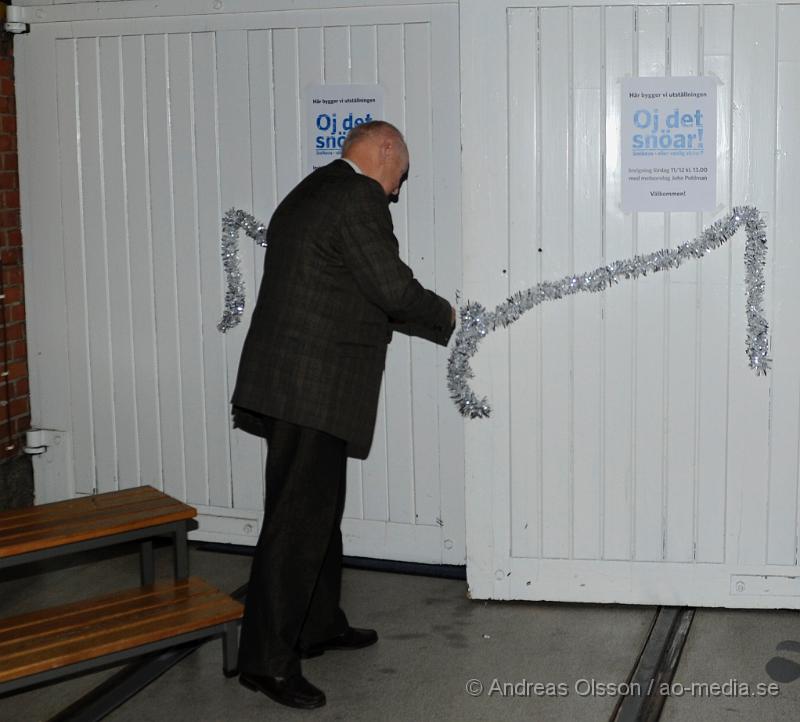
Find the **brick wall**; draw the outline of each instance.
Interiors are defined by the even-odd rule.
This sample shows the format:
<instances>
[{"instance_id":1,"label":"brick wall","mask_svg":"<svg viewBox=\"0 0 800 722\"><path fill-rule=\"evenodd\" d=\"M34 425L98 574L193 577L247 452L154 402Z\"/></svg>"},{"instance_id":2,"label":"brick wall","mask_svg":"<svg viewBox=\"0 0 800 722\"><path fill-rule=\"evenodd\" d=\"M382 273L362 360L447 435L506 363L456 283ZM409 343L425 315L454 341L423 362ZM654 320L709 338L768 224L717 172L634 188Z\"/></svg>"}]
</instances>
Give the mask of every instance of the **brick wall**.
<instances>
[{"instance_id":1,"label":"brick wall","mask_svg":"<svg viewBox=\"0 0 800 722\"><path fill-rule=\"evenodd\" d=\"M13 36L0 30L0 271L4 298L0 299L0 461L19 455L24 442L24 433L30 426L30 408L27 357L20 215L13 51Z\"/></svg>"}]
</instances>

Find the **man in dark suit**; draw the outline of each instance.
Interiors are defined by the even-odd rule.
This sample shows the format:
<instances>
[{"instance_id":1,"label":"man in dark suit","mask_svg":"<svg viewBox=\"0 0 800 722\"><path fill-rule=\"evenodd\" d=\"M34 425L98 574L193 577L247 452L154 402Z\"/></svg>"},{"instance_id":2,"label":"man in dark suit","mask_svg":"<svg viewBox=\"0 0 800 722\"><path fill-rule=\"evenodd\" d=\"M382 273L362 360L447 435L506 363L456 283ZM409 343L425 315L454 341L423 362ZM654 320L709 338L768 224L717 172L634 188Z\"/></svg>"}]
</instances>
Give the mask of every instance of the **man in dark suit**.
<instances>
[{"instance_id":1,"label":"man in dark suit","mask_svg":"<svg viewBox=\"0 0 800 722\"><path fill-rule=\"evenodd\" d=\"M325 705L325 694L302 676L300 659L335 649L357 649L377 642L375 631L351 627L340 607L342 544L340 525L344 506L347 456L366 458L371 445L387 346L394 327L446 345L454 327L455 311L446 300L423 288L400 258L387 202L398 194L408 168L408 152L401 133L389 123L376 121L356 127L346 138L341 158L309 174L279 205L269 223L264 275L243 349L232 401L235 426L268 439L265 516L253 561L241 634L239 665L241 683L289 706L311 708Z\"/></svg>"}]
</instances>

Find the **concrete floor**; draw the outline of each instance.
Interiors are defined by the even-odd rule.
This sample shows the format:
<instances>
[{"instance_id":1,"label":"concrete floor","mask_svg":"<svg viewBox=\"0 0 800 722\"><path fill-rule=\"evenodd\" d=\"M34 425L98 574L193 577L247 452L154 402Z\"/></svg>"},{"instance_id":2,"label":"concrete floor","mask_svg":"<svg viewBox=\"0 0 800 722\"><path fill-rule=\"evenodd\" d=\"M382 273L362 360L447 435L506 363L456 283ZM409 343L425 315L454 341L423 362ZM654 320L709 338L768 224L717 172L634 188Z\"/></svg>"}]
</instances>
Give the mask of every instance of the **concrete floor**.
<instances>
[{"instance_id":1,"label":"concrete floor","mask_svg":"<svg viewBox=\"0 0 800 722\"><path fill-rule=\"evenodd\" d=\"M376 627L381 638L376 646L354 652L330 652L304 663L304 674L327 693L328 706L311 712L286 709L222 676L221 645L217 640L203 646L107 718L112 722L182 721L205 722L312 719L381 722L529 720L608 720L616 702L614 694L604 694L601 685L624 684L648 633L654 610L648 607L476 601L467 599L465 582L368 571L344 570L343 605L353 625ZM664 720L797 720L800 707L800 681L787 681L800 675L800 643L777 652L777 644L800 640L800 619L796 612L759 612L720 610L698 610L676 677L675 683L738 681L751 684L772 682L764 667L774 657L769 669L785 680L776 697L691 696L689 692L670 698L664 709ZM5 616L136 584L139 558L132 549L83 556L49 565L10 570L0 583L0 615ZM45 721L103 680L113 669L0 698L0 721L31 722ZM191 549L192 572L229 592L247 581L250 557ZM541 691L531 687L527 695L497 691L503 683L543 683ZM158 550L159 575L169 577L171 557L168 548ZM466 692L467 683L484 690L474 697Z\"/></svg>"}]
</instances>

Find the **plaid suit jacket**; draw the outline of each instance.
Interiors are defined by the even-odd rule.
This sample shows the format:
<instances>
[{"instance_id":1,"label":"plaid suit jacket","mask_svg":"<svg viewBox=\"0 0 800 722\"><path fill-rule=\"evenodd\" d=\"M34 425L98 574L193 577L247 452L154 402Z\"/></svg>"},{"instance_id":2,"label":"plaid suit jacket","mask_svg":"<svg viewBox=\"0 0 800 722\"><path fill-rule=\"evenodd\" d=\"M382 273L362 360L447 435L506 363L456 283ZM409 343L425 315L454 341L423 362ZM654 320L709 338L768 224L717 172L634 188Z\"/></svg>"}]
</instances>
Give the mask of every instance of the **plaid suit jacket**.
<instances>
[{"instance_id":1,"label":"plaid suit jacket","mask_svg":"<svg viewBox=\"0 0 800 722\"><path fill-rule=\"evenodd\" d=\"M339 159L311 173L280 203L270 221L264 274L242 351L233 398L235 426L263 436L259 420L262 415L321 430L347 441L349 455L365 459L371 445L385 358L393 323L446 346L453 329L449 302L418 284L410 268L400 259L387 199L380 184L366 176L357 174L349 164Z\"/></svg>"}]
</instances>

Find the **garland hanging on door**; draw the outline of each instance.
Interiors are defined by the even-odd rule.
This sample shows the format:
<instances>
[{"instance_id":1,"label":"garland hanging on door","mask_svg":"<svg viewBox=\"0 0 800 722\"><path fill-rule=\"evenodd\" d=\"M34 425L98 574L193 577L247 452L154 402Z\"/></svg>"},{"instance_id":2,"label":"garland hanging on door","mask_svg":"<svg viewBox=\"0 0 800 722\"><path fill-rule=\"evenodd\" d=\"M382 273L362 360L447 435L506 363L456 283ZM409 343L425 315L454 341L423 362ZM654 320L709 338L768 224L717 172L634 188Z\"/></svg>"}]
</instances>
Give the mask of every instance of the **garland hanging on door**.
<instances>
[{"instance_id":1,"label":"garland hanging on door","mask_svg":"<svg viewBox=\"0 0 800 722\"><path fill-rule=\"evenodd\" d=\"M468 303L460 307L461 325L456 335L455 345L448 361L448 386L452 398L463 417L482 418L490 416L491 408L486 397L478 399L467 381L475 376L468 362L476 353L481 340L499 327L507 327L529 310L546 301L556 300L581 292L600 292L623 279L632 279L681 266L688 259L701 258L727 241L743 224L746 230L745 271L747 331L746 350L750 367L760 376L770 368L768 326L763 311L765 284L763 271L766 258L767 241L764 221L755 207L736 207L730 214L707 228L695 239L671 249L665 249L613 263L579 275L568 276L554 282L544 282L516 293L491 311L477 303Z\"/></svg>"},{"instance_id":2,"label":"garland hanging on door","mask_svg":"<svg viewBox=\"0 0 800 722\"><path fill-rule=\"evenodd\" d=\"M467 381L475 376L469 362L484 337L499 327L507 327L529 310L546 301L556 300L581 292L600 292L623 279L635 279L640 276L680 267L686 260L701 258L727 242L743 224L746 230L745 269L747 336L745 345L750 367L760 376L770 368L768 326L763 311L765 284L763 270L765 265L767 245L766 226L758 210L750 205L736 208L726 217L715 222L696 238L671 249L664 249L622 261L616 261L583 274L567 276L555 282L544 282L514 294L491 311L474 301L461 306L459 312L461 323L448 363L448 389L460 413L468 418L484 418L490 416L491 408L486 397L478 399ZM217 329L223 333L239 324L245 307L245 287L240 268L238 242L239 228L263 247L267 246L265 225L240 209L230 209L222 218L221 252L226 280L225 308Z\"/></svg>"},{"instance_id":3,"label":"garland hanging on door","mask_svg":"<svg viewBox=\"0 0 800 722\"><path fill-rule=\"evenodd\" d=\"M233 208L226 212L222 219L221 254L223 261L223 267L226 278L226 291L222 318L217 325L218 330L223 333L239 324L245 307L245 285L241 273L238 243L239 229L244 229L246 234L253 239L261 246L267 248L266 227L252 216L241 210Z\"/></svg>"}]
</instances>

